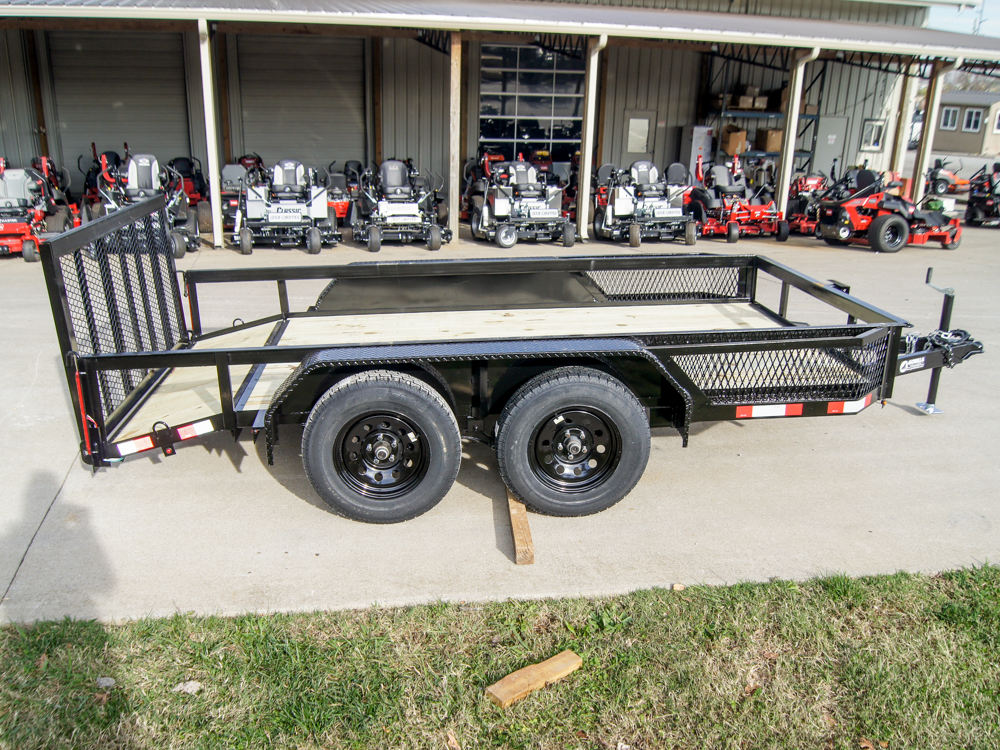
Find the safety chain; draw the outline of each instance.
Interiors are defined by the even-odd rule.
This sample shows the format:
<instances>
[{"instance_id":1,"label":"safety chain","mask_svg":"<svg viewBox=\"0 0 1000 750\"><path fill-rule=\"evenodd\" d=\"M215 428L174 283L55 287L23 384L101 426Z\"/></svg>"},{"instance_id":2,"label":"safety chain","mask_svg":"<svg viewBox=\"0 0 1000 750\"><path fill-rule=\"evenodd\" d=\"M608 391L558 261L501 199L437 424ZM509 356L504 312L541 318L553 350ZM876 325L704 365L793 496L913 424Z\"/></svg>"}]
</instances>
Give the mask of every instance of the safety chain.
<instances>
[{"instance_id":1,"label":"safety chain","mask_svg":"<svg viewBox=\"0 0 1000 750\"><path fill-rule=\"evenodd\" d=\"M953 351L955 347L972 342L978 347L978 352L982 351L983 346L981 342L974 342L968 332L962 329L955 329L951 331L936 330L924 336L913 334L908 334L905 339L906 343L906 354L915 353L917 345L920 339L925 339L922 351L929 351L935 349L942 350L945 367L952 368L956 364Z\"/></svg>"}]
</instances>

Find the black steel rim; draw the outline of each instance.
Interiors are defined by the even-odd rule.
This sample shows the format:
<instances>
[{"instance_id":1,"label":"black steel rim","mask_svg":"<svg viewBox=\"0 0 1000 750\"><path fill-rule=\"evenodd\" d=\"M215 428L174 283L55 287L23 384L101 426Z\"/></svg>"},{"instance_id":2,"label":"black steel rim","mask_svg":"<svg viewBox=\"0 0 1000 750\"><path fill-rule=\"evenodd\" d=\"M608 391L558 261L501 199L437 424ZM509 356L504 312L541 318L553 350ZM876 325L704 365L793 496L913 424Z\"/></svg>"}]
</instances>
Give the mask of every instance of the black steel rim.
<instances>
[{"instance_id":1,"label":"black steel rim","mask_svg":"<svg viewBox=\"0 0 1000 750\"><path fill-rule=\"evenodd\" d=\"M528 447L530 466L537 477L546 485L560 492L573 494L587 491L601 484L611 476L621 459L621 438L613 419L593 408L576 406L562 409L552 414L536 427Z\"/></svg>"},{"instance_id":2,"label":"black steel rim","mask_svg":"<svg viewBox=\"0 0 1000 750\"><path fill-rule=\"evenodd\" d=\"M333 459L335 467L341 479L362 495L380 500L389 500L406 494L426 476L429 460L429 452L425 437L415 422L400 414L372 413L357 419L342 430L334 446Z\"/></svg>"},{"instance_id":3,"label":"black steel rim","mask_svg":"<svg viewBox=\"0 0 1000 750\"><path fill-rule=\"evenodd\" d=\"M894 247L902 243L902 233L897 225L892 222L888 222L883 231L883 237L887 246Z\"/></svg>"}]
</instances>

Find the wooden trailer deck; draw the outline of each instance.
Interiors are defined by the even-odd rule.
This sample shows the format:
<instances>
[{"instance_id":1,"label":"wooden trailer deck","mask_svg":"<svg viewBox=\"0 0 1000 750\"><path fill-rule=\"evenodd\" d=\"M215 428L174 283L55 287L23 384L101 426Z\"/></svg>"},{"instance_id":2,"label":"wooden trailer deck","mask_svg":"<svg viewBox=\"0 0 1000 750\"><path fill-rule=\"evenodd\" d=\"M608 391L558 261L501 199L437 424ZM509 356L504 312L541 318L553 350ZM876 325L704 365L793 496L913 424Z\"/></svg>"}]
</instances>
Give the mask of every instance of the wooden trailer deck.
<instances>
[{"instance_id":1,"label":"wooden trailer deck","mask_svg":"<svg viewBox=\"0 0 1000 750\"><path fill-rule=\"evenodd\" d=\"M564 337L568 331L595 336L778 328L773 319L749 303L731 303L603 306L586 307L396 313L292 317L276 346L314 346L318 348L339 346ZM113 439L115 443L151 433L153 424L160 421L176 427L206 419L222 412L216 371L213 367L174 368ZM200 352L221 349L264 347L277 325L273 323L248 326L198 342L192 347ZM296 367L295 363L267 364L242 409L249 412L267 408L275 392ZM229 368L235 394L252 367L246 365Z\"/></svg>"}]
</instances>

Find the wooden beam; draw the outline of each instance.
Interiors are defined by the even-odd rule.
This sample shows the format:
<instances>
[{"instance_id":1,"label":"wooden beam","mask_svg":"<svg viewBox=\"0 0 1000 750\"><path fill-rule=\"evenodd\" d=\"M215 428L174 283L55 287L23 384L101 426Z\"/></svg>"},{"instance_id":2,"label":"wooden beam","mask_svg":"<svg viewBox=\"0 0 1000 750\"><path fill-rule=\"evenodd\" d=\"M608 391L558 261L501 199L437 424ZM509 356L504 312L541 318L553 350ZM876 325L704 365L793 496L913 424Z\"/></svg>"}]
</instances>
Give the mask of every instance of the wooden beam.
<instances>
[{"instance_id":1,"label":"wooden beam","mask_svg":"<svg viewBox=\"0 0 1000 750\"><path fill-rule=\"evenodd\" d=\"M47 123L45 118L38 61L38 54L35 37L32 31L22 34L25 42L27 62L32 86L36 120L39 137L40 154L53 158L50 149L47 133Z\"/></svg>"},{"instance_id":2,"label":"wooden beam","mask_svg":"<svg viewBox=\"0 0 1000 750\"><path fill-rule=\"evenodd\" d=\"M462 106L461 85L462 51L462 36L460 32L452 32L450 40L450 75L449 98L449 145L448 206L449 210L448 221L454 240L458 241L459 229L461 182L461 166L460 162Z\"/></svg>"},{"instance_id":3,"label":"wooden beam","mask_svg":"<svg viewBox=\"0 0 1000 750\"><path fill-rule=\"evenodd\" d=\"M219 106L219 115L223 156L224 163L231 163L235 160L232 148L229 94L228 39L225 34L217 33L215 37L217 84L217 95Z\"/></svg>"},{"instance_id":4,"label":"wooden beam","mask_svg":"<svg viewBox=\"0 0 1000 750\"><path fill-rule=\"evenodd\" d=\"M508 505L515 550L515 564L520 565L534 564L534 549L525 505L515 498L508 488L507 493Z\"/></svg>"},{"instance_id":5,"label":"wooden beam","mask_svg":"<svg viewBox=\"0 0 1000 750\"><path fill-rule=\"evenodd\" d=\"M382 65L383 57L383 45L381 37L373 37L371 41L372 69L372 102L374 159L376 164L381 165L384 157L383 134L383 114L382 105L383 83Z\"/></svg>"},{"instance_id":6,"label":"wooden beam","mask_svg":"<svg viewBox=\"0 0 1000 750\"><path fill-rule=\"evenodd\" d=\"M582 666L582 658L570 650L566 650L543 662L525 667L509 675L486 689L486 694L498 707L505 708L520 700L535 691L561 680Z\"/></svg>"}]
</instances>

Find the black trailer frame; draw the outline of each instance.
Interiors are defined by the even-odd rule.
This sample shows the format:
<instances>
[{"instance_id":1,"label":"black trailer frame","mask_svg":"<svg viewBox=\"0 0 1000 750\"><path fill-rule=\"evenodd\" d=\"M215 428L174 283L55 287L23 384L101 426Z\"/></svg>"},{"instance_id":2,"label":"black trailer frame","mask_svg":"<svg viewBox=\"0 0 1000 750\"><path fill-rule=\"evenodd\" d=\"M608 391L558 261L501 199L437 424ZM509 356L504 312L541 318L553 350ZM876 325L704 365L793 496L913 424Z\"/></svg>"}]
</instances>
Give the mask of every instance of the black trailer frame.
<instances>
[{"instance_id":1,"label":"black trailer frame","mask_svg":"<svg viewBox=\"0 0 1000 750\"><path fill-rule=\"evenodd\" d=\"M442 392L458 419L463 437L492 443L497 416L512 392L534 374L563 364L582 364L618 377L640 400L652 425L673 425L687 442L690 423L761 416L814 416L851 413L891 396L895 375L956 364L982 348L974 342L953 348L946 356L932 347L916 353L901 340L906 321L853 297L843 284L820 282L761 256L704 254L430 261L299 267L186 271L180 285L170 246L165 200L159 196L43 242L42 259L67 381L75 407L83 460L95 468L116 464L125 456L115 441L122 428L174 368L209 367L216 371L221 410L210 417L211 430L265 432L269 458L281 424L304 423L316 399L339 377L370 368L412 371ZM495 310L709 304L732 302L744 303L774 322L773 328L589 336L582 330L555 337L356 345L275 346L288 325L297 319L354 313ZM204 333L198 294L205 285L268 280L275 285L281 313L212 333ZM788 320L789 296L794 289L846 314L844 325L808 326ZM298 365L264 409L244 409L247 397L267 364L290 363ZM274 326L265 346L198 350L192 346L250 325ZM170 456L176 443L193 436L189 424L153 423L136 451L160 448ZM290 311L287 282L306 279L330 281L315 305L305 312ZM763 274L780 281L780 301L774 310L757 299L758 280ZM236 383L231 377L231 367L250 365L248 376ZM188 319L182 306L181 290L188 300Z\"/></svg>"}]
</instances>

